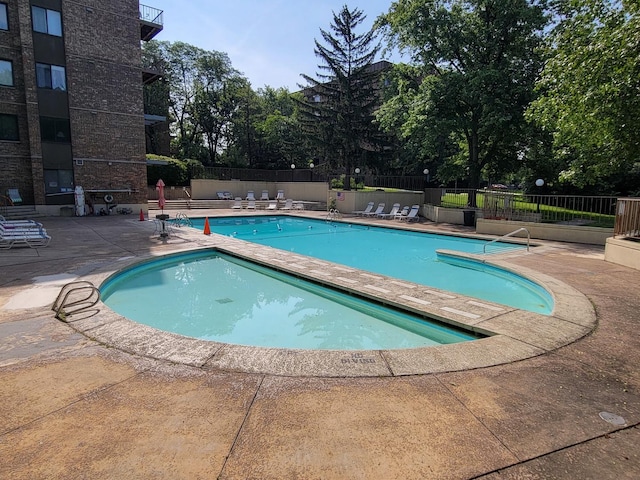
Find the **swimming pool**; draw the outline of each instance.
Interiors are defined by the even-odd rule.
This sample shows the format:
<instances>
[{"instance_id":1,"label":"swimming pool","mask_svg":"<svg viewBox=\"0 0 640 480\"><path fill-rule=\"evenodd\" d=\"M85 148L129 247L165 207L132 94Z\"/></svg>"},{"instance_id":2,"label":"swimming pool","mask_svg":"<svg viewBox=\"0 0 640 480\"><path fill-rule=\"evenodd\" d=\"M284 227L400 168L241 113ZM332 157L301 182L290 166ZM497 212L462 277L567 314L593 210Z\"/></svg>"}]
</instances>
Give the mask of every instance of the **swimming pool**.
<instances>
[{"instance_id":1,"label":"swimming pool","mask_svg":"<svg viewBox=\"0 0 640 480\"><path fill-rule=\"evenodd\" d=\"M173 255L140 264L120 272L101 286L101 298L107 306L130 319L162 330L200 339L234 344L299 349L340 350L368 350L413 348L462 342L480 338L469 333L386 307L223 254L207 250Z\"/></svg>"},{"instance_id":2,"label":"swimming pool","mask_svg":"<svg viewBox=\"0 0 640 480\"><path fill-rule=\"evenodd\" d=\"M547 315L553 311L553 298L542 286L519 275L494 267L469 260L441 257L435 251L441 249L481 254L487 241L469 238L369 226L339 222L331 222L295 217L274 215L270 216L221 217L208 220L212 232L365 270L517 308ZM511 250L525 248L520 245L501 242L492 243L490 252ZM193 227L203 229L204 218L193 218Z\"/></svg>"}]
</instances>

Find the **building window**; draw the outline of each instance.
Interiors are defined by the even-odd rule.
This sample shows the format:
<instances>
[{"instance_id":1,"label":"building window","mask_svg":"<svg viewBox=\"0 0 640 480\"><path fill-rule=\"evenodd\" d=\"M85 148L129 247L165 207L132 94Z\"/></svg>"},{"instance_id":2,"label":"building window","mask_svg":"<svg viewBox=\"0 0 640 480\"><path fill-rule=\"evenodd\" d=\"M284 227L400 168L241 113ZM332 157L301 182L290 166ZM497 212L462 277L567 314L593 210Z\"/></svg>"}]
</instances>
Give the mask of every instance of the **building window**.
<instances>
[{"instance_id":1,"label":"building window","mask_svg":"<svg viewBox=\"0 0 640 480\"><path fill-rule=\"evenodd\" d=\"M17 116L15 115L0 114L0 140L17 141L19 140L18 121Z\"/></svg>"},{"instance_id":2,"label":"building window","mask_svg":"<svg viewBox=\"0 0 640 480\"><path fill-rule=\"evenodd\" d=\"M74 193L73 178L73 170L50 170L44 169L45 192L46 194L69 193Z\"/></svg>"},{"instance_id":3,"label":"building window","mask_svg":"<svg viewBox=\"0 0 640 480\"><path fill-rule=\"evenodd\" d=\"M14 84L12 66L12 62L5 60L0 60L0 85L5 86L13 86Z\"/></svg>"},{"instance_id":4,"label":"building window","mask_svg":"<svg viewBox=\"0 0 640 480\"><path fill-rule=\"evenodd\" d=\"M0 30L7 30L9 29L8 25L8 21L7 6L5 3L0 3Z\"/></svg>"},{"instance_id":5,"label":"building window","mask_svg":"<svg viewBox=\"0 0 640 480\"><path fill-rule=\"evenodd\" d=\"M40 63L36 63L36 75L37 85L39 88L43 88L66 91L65 67Z\"/></svg>"},{"instance_id":6,"label":"building window","mask_svg":"<svg viewBox=\"0 0 640 480\"><path fill-rule=\"evenodd\" d=\"M32 6L32 12L33 30L37 32L43 33L56 36L62 36L62 30L61 15L59 11L52 10L34 6Z\"/></svg>"},{"instance_id":7,"label":"building window","mask_svg":"<svg viewBox=\"0 0 640 480\"><path fill-rule=\"evenodd\" d=\"M69 143L71 142L70 131L70 124L69 119L65 119L49 117L40 117L41 138L43 142Z\"/></svg>"}]
</instances>

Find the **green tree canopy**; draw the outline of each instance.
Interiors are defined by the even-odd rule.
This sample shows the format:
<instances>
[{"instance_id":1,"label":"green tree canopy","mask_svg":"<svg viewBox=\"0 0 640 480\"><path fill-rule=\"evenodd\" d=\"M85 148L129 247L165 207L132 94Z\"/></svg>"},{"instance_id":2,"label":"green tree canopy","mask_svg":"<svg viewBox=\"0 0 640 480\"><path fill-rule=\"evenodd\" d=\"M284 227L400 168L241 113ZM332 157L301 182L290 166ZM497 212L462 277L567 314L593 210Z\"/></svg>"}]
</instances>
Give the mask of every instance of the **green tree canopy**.
<instances>
[{"instance_id":1,"label":"green tree canopy","mask_svg":"<svg viewBox=\"0 0 640 480\"><path fill-rule=\"evenodd\" d=\"M392 4L389 12L378 19L378 25L385 33L390 45L410 54L413 63L419 68L422 81L417 85L406 83L384 106L379 117L381 123L398 132L402 138L410 142L425 162L445 161L452 164L443 171L465 172L471 187L478 187L483 169L488 168L495 172L510 170L520 160L526 138L524 112L531 100L535 79L542 65L537 54L546 20L542 6L527 0L398 0ZM393 127L390 119L396 115L404 119Z\"/></svg>"},{"instance_id":2,"label":"green tree canopy","mask_svg":"<svg viewBox=\"0 0 640 480\"><path fill-rule=\"evenodd\" d=\"M603 189L624 188L624 177L635 170L636 192L640 157L640 141L638 135L640 128L640 5L637 1L603 0L562 0L555 3L559 21L549 37L547 44L547 60L538 87L540 95L528 112L530 118L553 136L553 154L564 168L560 173L560 180L580 188L599 185ZM628 184L626 188L633 190L633 186Z\"/></svg>"}]
</instances>

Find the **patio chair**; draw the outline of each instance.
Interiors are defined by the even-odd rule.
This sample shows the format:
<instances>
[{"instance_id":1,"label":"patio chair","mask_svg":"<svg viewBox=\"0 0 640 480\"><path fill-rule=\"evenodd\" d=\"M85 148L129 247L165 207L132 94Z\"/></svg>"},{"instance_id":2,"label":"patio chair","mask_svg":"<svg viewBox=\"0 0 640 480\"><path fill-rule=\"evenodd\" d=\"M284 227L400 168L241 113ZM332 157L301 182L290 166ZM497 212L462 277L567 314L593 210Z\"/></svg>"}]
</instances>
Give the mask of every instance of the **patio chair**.
<instances>
[{"instance_id":1,"label":"patio chair","mask_svg":"<svg viewBox=\"0 0 640 480\"><path fill-rule=\"evenodd\" d=\"M231 208L234 209L242 209L242 201L241 197L236 197L234 201L234 203Z\"/></svg>"},{"instance_id":2,"label":"patio chair","mask_svg":"<svg viewBox=\"0 0 640 480\"><path fill-rule=\"evenodd\" d=\"M17 226L21 225L42 227L42 224L33 220L29 219L25 220L7 220L4 216L0 215L0 225L7 226L15 225Z\"/></svg>"},{"instance_id":3,"label":"patio chair","mask_svg":"<svg viewBox=\"0 0 640 480\"><path fill-rule=\"evenodd\" d=\"M227 200L233 200L234 198L230 191L224 191L223 194L224 199Z\"/></svg>"},{"instance_id":4,"label":"patio chair","mask_svg":"<svg viewBox=\"0 0 640 480\"><path fill-rule=\"evenodd\" d=\"M20 203L24 202L23 201L21 197L17 188L10 188L6 190L6 194L13 206L14 205Z\"/></svg>"},{"instance_id":5,"label":"patio chair","mask_svg":"<svg viewBox=\"0 0 640 480\"><path fill-rule=\"evenodd\" d=\"M255 201L256 200L253 191L248 191L247 195L246 200L251 200Z\"/></svg>"},{"instance_id":6,"label":"patio chair","mask_svg":"<svg viewBox=\"0 0 640 480\"><path fill-rule=\"evenodd\" d=\"M270 201L269 205L266 208L266 210L277 210L277 202L275 201Z\"/></svg>"},{"instance_id":7,"label":"patio chair","mask_svg":"<svg viewBox=\"0 0 640 480\"><path fill-rule=\"evenodd\" d=\"M375 211L371 212L363 213L362 216L371 217L373 217L379 215L384 212L385 204L386 203L383 202L379 203Z\"/></svg>"},{"instance_id":8,"label":"patio chair","mask_svg":"<svg viewBox=\"0 0 640 480\"><path fill-rule=\"evenodd\" d=\"M224 193L225 192L218 191L217 193L216 191L217 199L220 200L224 200L226 199Z\"/></svg>"},{"instance_id":9,"label":"patio chair","mask_svg":"<svg viewBox=\"0 0 640 480\"><path fill-rule=\"evenodd\" d=\"M407 216L409 212L410 208L409 206L404 206L401 211L395 214L393 218L398 220Z\"/></svg>"},{"instance_id":10,"label":"patio chair","mask_svg":"<svg viewBox=\"0 0 640 480\"><path fill-rule=\"evenodd\" d=\"M292 210L293 208L293 200L291 199L286 199L285 204L281 209L284 210Z\"/></svg>"},{"instance_id":11,"label":"patio chair","mask_svg":"<svg viewBox=\"0 0 640 480\"><path fill-rule=\"evenodd\" d=\"M269 199L269 194L268 190L263 190L261 194L260 200L268 201Z\"/></svg>"},{"instance_id":12,"label":"patio chair","mask_svg":"<svg viewBox=\"0 0 640 480\"><path fill-rule=\"evenodd\" d=\"M256 208L256 200L254 199L252 200L248 200L247 209L251 209L255 210Z\"/></svg>"},{"instance_id":13,"label":"patio chair","mask_svg":"<svg viewBox=\"0 0 640 480\"><path fill-rule=\"evenodd\" d=\"M394 203L390 212L378 214L377 217L384 219L389 219L394 218L400 209L400 203Z\"/></svg>"},{"instance_id":14,"label":"patio chair","mask_svg":"<svg viewBox=\"0 0 640 480\"><path fill-rule=\"evenodd\" d=\"M370 202L369 202L364 210L358 211L353 211L352 214L360 216L366 215L372 211L374 206L374 202L372 201Z\"/></svg>"},{"instance_id":15,"label":"patio chair","mask_svg":"<svg viewBox=\"0 0 640 480\"><path fill-rule=\"evenodd\" d=\"M14 246L28 246L32 248L47 246L52 238L46 233L45 228L37 227L22 227L16 226L10 227L0 226L0 248L10 249Z\"/></svg>"},{"instance_id":16,"label":"patio chair","mask_svg":"<svg viewBox=\"0 0 640 480\"><path fill-rule=\"evenodd\" d=\"M400 221L405 221L410 222L419 221L420 217L418 215L419 207L420 206L416 204L411 207L411 209L407 215L400 218Z\"/></svg>"},{"instance_id":17,"label":"patio chair","mask_svg":"<svg viewBox=\"0 0 640 480\"><path fill-rule=\"evenodd\" d=\"M284 191L282 190L278 190L277 193L276 200L280 200L284 201L285 199Z\"/></svg>"}]
</instances>

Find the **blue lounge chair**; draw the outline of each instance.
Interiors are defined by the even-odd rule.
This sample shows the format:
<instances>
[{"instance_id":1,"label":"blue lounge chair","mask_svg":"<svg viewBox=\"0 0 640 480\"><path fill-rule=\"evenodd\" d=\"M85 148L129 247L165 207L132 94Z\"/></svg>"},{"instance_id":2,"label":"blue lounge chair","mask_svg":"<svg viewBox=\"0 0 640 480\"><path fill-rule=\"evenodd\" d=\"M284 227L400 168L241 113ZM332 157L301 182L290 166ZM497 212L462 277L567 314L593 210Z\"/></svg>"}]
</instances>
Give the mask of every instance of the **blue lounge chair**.
<instances>
[{"instance_id":1,"label":"blue lounge chair","mask_svg":"<svg viewBox=\"0 0 640 480\"><path fill-rule=\"evenodd\" d=\"M352 214L360 216L366 215L372 211L374 206L374 202L369 202L364 210L358 211L353 211Z\"/></svg>"},{"instance_id":2,"label":"blue lounge chair","mask_svg":"<svg viewBox=\"0 0 640 480\"><path fill-rule=\"evenodd\" d=\"M394 203L390 212L388 213L383 213L376 215L380 218L387 219L394 218L400 209L400 203Z\"/></svg>"},{"instance_id":3,"label":"blue lounge chair","mask_svg":"<svg viewBox=\"0 0 640 480\"><path fill-rule=\"evenodd\" d=\"M378 206L375 211L371 212L363 213L363 216L370 217L374 217L379 215L384 212L385 204L386 203L382 202L378 204Z\"/></svg>"}]
</instances>

